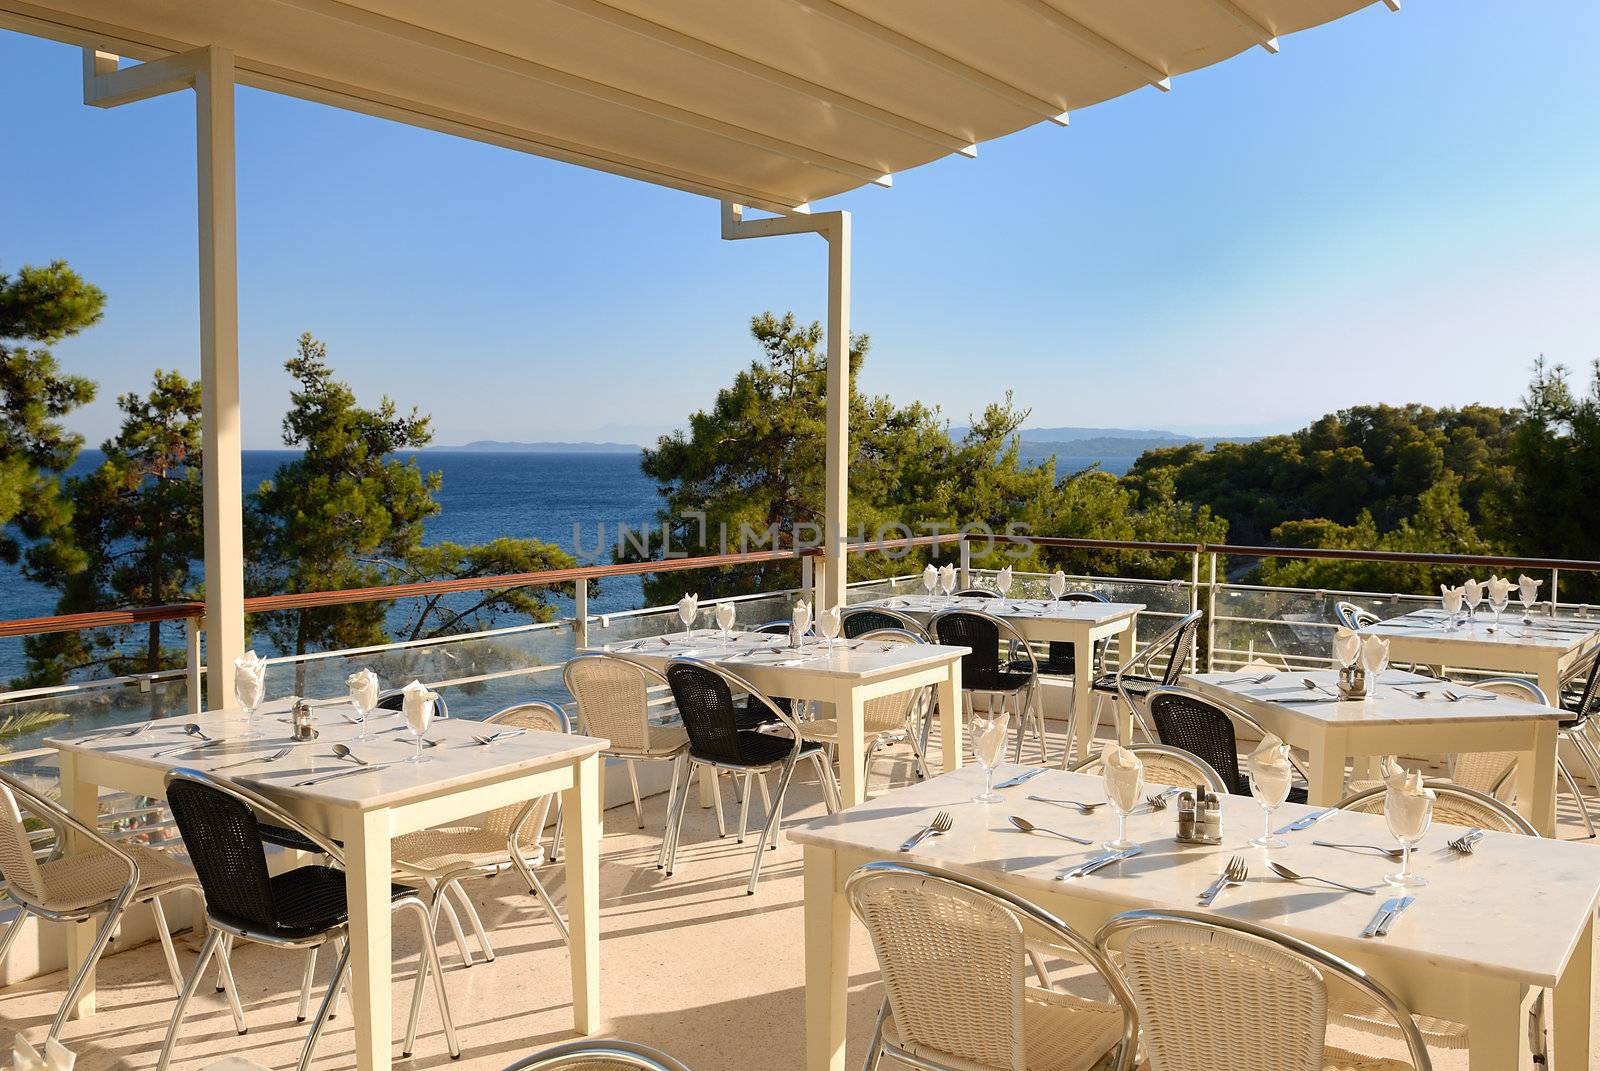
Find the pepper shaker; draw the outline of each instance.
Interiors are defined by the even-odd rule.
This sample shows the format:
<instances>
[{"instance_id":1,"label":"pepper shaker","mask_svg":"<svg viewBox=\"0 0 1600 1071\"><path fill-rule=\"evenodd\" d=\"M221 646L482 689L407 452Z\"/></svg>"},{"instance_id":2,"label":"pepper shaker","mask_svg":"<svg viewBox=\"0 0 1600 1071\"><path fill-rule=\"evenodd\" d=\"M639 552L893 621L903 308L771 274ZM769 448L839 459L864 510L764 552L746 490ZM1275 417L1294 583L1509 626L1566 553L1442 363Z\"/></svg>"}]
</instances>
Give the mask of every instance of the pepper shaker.
<instances>
[{"instance_id":1,"label":"pepper shaker","mask_svg":"<svg viewBox=\"0 0 1600 1071\"><path fill-rule=\"evenodd\" d=\"M292 723L293 735L296 740L309 740L314 738L316 734L312 719L311 706L310 702L303 698L295 698L292 710Z\"/></svg>"}]
</instances>

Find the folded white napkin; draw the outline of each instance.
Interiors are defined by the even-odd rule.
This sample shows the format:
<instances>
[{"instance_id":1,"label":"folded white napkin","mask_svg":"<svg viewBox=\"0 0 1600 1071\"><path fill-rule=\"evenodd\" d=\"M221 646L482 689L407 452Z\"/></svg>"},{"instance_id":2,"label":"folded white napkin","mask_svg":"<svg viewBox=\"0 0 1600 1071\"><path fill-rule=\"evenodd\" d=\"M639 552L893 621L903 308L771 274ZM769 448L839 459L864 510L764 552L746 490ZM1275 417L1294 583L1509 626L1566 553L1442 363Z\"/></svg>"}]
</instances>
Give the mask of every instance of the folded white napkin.
<instances>
[{"instance_id":1,"label":"folded white napkin","mask_svg":"<svg viewBox=\"0 0 1600 1071\"><path fill-rule=\"evenodd\" d=\"M1487 583L1488 595L1492 603L1503 603L1507 601L1512 587L1512 582L1508 579L1492 574Z\"/></svg>"},{"instance_id":2,"label":"folded white napkin","mask_svg":"<svg viewBox=\"0 0 1600 1071\"><path fill-rule=\"evenodd\" d=\"M1058 569L1050 577L1048 583L1050 592L1053 598L1059 599L1067 590L1067 578L1063 571Z\"/></svg>"},{"instance_id":3,"label":"folded white napkin","mask_svg":"<svg viewBox=\"0 0 1600 1071\"><path fill-rule=\"evenodd\" d=\"M54 1038L47 1039L42 1056L20 1033L13 1037L13 1068L17 1071L71 1071L78 1056Z\"/></svg>"},{"instance_id":4,"label":"folded white napkin","mask_svg":"<svg viewBox=\"0 0 1600 1071\"><path fill-rule=\"evenodd\" d=\"M837 636L842 622L842 610L838 607L832 607L821 612L818 616L819 625L824 636Z\"/></svg>"},{"instance_id":5,"label":"folded white napkin","mask_svg":"<svg viewBox=\"0 0 1600 1071\"><path fill-rule=\"evenodd\" d=\"M380 688L379 678L371 669L361 669L347 676L346 682L351 701L362 711L371 711L377 704Z\"/></svg>"},{"instance_id":6,"label":"folded white napkin","mask_svg":"<svg viewBox=\"0 0 1600 1071\"><path fill-rule=\"evenodd\" d=\"M1013 580L1013 569L1008 566L998 571L995 578L996 589L1001 596L1005 596L1009 593Z\"/></svg>"},{"instance_id":7,"label":"folded white napkin","mask_svg":"<svg viewBox=\"0 0 1600 1071\"><path fill-rule=\"evenodd\" d=\"M975 713L974 722L973 748L981 763L992 769L1000 760L1004 753L1009 719L1008 713L1002 710L985 715Z\"/></svg>"},{"instance_id":8,"label":"folded white napkin","mask_svg":"<svg viewBox=\"0 0 1600 1071\"><path fill-rule=\"evenodd\" d=\"M698 594L687 594L678 601L677 606L680 617L687 624L691 626L698 613Z\"/></svg>"},{"instance_id":9,"label":"folded white napkin","mask_svg":"<svg viewBox=\"0 0 1600 1071\"><path fill-rule=\"evenodd\" d=\"M930 563L923 569L922 579L925 590L931 592L937 587L939 578L939 569L934 565Z\"/></svg>"},{"instance_id":10,"label":"folded white napkin","mask_svg":"<svg viewBox=\"0 0 1600 1071\"><path fill-rule=\"evenodd\" d=\"M242 707L253 709L259 705L263 697L267 663L251 649L235 660L235 697Z\"/></svg>"},{"instance_id":11,"label":"folded white napkin","mask_svg":"<svg viewBox=\"0 0 1600 1071\"><path fill-rule=\"evenodd\" d=\"M1434 791L1425 787L1422 772L1418 770L1409 774L1391 759L1386 759L1382 778L1386 786L1385 801L1385 814L1391 831L1398 839L1411 840L1419 838L1426 832L1431 820L1432 810L1436 795Z\"/></svg>"},{"instance_id":12,"label":"folded white napkin","mask_svg":"<svg viewBox=\"0 0 1600 1071\"><path fill-rule=\"evenodd\" d=\"M1388 640L1374 635L1362 636L1361 655L1362 667L1369 676L1375 677L1387 667L1390 645Z\"/></svg>"},{"instance_id":13,"label":"folded white napkin","mask_svg":"<svg viewBox=\"0 0 1600 1071\"><path fill-rule=\"evenodd\" d=\"M1136 753L1126 748L1114 744L1107 747L1102 757L1104 785L1108 799L1118 811L1130 812L1138 805L1143 787L1144 769L1142 761Z\"/></svg>"},{"instance_id":14,"label":"folded white napkin","mask_svg":"<svg viewBox=\"0 0 1600 1071\"><path fill-rule=\"evenodd\" d=\"M1462 589L1464 601L1469 608L1475 608L1483 596L1482 583L1474 579L1469 579L1463 583Z\"/></svg>"},{"instance_id":15,"label":"folded white napkin","mask_svg":"<svg viewBox=\"0 0 1600 1071\"><path fill-rule=\"evenodd\" d=\"M410 729L419 735L426 732L434 716L437 693L430 690L419 681L413 680L402 689L403 699L403 714Z\"/></svg>"},{"instance_id":16,"label":"folded white napkin","mask_svg":"<svg viewBox=\"0 0 1600 1071\"><path fill-rule=\"evenodd\" d=\"M949 586L953 588L955 584L957 575L956 567L952 564L947 564L940 567L940 576L941 584Z\"/></svg>"},{"instance_id":17,"label":"folded white napkin","mask_svg":"<svg viewBox=\"0 0 1600 1071\"><path fill-rule=\"evenodd\" d=\"M1288 747L1276 735L1268 733L1257 748L1246 759L1247 768L1253 783L1255 795L1262 804L1270 808L1280 805L1287 799L1292 781L1293 768L1288 756Z\"/></svg>"},{"instance_id":18,"label":"folded white napkin","mask_svg":"<svg viewBox=\"0 0 1600 1071\"><path fill-rule=\"evenodd\" d=\"M797 636L802 636L809 630L811 621L811 613L809 604L801 600L796 602L791 618L794 631Z\"/></svg>"},{"instance_id":19,"label":"folded white napkin","mask_svg":"<svg viewBox=\"0 0 1600 1071\"><path fill-rule=\"evenodd\" d=\"M722 602L717 604L715 611L715 618L717 626L725 631L732 628L736 619L736 607L730 602Z\"/></svg>"},{"instance_id":20,"label":"folded white napkin","mask_svg":"<svg viewBox=\"0 0 1600 1071\"><path fill-rule=\"evenodd\" d=\"M70 1050L56 1039L51 1038L46 1040L45 1053L46 1066L51 1071L71 1071L78 1055Z\"/></svg>"},{"instance_id":21,"label":"folded white napkin","mask_svg":"<svg viewBox=\"0 0 1600 1071\"><path fill-rule=\"evenodd\" d=\"M1441 584L1441 592L1442 606L1446 613L1453 616L1460 613L1464 599L1464 587L1451 587Z\"/></svg>"},{"instance_id":22,"label":"folded white napkin","mask_svg":"<svg viewBox=\"0 0 1600 1071\"><path fill-rule=\"evenodd\" d=\"M1341 667L1353 667L1359 661L1362 648L1363 635L1340 625L1336 630L1333 643L1334 657Z\"/></svg>"},{"instance_id":23,"label":"folded white napkin","mask_svg":"<svg viewBox=\"0 0 1600 1071\"><path fill-rule=\"evenodd\" d=\"M1526 606L1531 606L1537 599L1538 590L1543 582L1525 575L1520 575L1518 582L1520 601Z\"/></svg>"}]
</instances>

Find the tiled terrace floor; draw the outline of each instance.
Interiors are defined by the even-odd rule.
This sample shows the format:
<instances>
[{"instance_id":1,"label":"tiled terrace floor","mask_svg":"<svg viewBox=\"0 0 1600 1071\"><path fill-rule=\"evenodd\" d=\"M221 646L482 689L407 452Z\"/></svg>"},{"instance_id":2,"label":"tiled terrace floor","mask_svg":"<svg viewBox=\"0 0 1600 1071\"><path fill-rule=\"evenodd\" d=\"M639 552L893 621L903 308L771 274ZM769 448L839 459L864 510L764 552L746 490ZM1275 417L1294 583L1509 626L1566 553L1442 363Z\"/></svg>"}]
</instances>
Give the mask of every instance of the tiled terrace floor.
<instances>
[{"instance_id":1,"label":"tiled terrace floor","mask_svg":"<svg viewBox=\"0 0 1600 1071\"><path fill-rule=\"evenodd\" d=\"M690 809L677 873L669 880L653 867L665 803L659 796L646 801L646 829L637 829L631 807L609 810L602 850L602 996L607 1034L652 1044L681 1058L695 1071L787 1071L803 1067L803 936L800 850L786 840L769 855L757 895L744 894L752 845L717 839L710 810ZM417 947L409 918L396 919L395 1056L399 1071L427 1068L496 1071L533 1050L572 1038L567 958L558 937L515 878L504 876L471 887L499 954L495 962L462 970L448 941L444 948L448 983L464 1051L460 1063L450 1061L430 998L414 1058L398 1058ZM249 1028L247 1036L235 1035L222 997L206 985L194 1000L172 1067L177 1071L196 1071L230 1055L271 1068L293 1068L306 1029L293 1021L302 961L294 954L249 945L235 954ZM174 1000L157 945L150 944L108 957L101 966L98 1015L69 1025L63 1039L79 1055L77 1071L145 1071L154 1067ZM60 1000L65 981L59 972L0 991L0 1045L18 1028L39 1042ZM852 951L849 1067L859 1067L881 994L870 944L857 926ZM354 1069L353 1035L347 1010L326 1030L313 1065L319 1069ZM823 813L816 784L797 784L789 812L799 818ZM1584 836L1570 801L1562 800L1562 836ZM1442 1071L1465 1067L1464 1058L1447 1052L1434 1063ZM552 891L561 900L560 866L547 870ZM888 764L879 765L873 791L883 791ZM192 956L196 943L185 935L179 946Z\"/></svg>"}]
</instances>

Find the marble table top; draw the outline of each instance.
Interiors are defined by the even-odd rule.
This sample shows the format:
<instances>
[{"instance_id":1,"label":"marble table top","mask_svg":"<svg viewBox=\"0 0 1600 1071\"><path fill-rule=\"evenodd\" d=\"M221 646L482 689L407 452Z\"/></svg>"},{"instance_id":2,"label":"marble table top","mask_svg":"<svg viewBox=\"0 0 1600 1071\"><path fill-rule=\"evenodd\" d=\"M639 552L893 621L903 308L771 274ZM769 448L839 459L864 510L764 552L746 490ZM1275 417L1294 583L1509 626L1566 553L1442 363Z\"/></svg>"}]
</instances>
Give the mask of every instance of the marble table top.
<instances>
[{"instance_id":1,"label":"marble table top","mask_svg":"<svg viewBox=\"0 0 1600 1071\"><path fill-rule=\"evenodd\" d=\"M1506 611L1498 628L1494 627L1492 613L1482 610L1474 620L1463 622L1452 629L1442 610L1422 609L1365 627L1361 631L1421 645L1490 646L1500 648L1520 648L1556 652L1566 652L1576 650L1600 639L1600 620L1533 615L1531 625L1522 625L1523 616L1519 608Z\"/></svg>"},{"instance_id":2,"label":"marble table top","mask_svg":"<svg viewBox=\"0 0 1600 1071\"><path fill-rule=\"evenodd\" d=\"M1338 725L1409 724L1460 724L1488 720L1493 722L1559 720L1572 716L1556 708L1520 700L1461 684L1439 682L1433 678L1391 669L1385 671L1375 689L1369 685L1369 697L1359 700L1341 700L1336 693L1336 671L1280 672L1260 684L1249 680L1262 674L1240 672L1185 675L1184 682L1194 689L1233 703L1248 713L1264 705L1275 707L1280 716ZM1319 686L1316 690L1306 688L1304 680L1311 680ZM1463 697L1460 701L1451 701L1444 691Z\"/></svg>"},{"instance_id":3,"label":"marble table top","mask_svg":"<svg viewBox=\"0 0 1600 1071\"><path fill-rule=\"evenodd\" d=\"M1006 802L988 805L970 802L982 786L982 769L971 766L879 795L862 805L791 828L795 841L863 856L935 865L1003 885L1023 896L1066 897L1094 902L1109 912L1154 908L1204 910L1274 928L1344 956L1380 955L1543 986L1555 984L1600 901L1600 872L1590 845L1488 832L1469 856L1448 852L1444 843L1462 830L1440 824L1427 833L1414 854L1414 869L1429 885L1409 892L1417 901L1385 939L1362 939L1359 934L1391 891L1383 880L1398 864L1374 853L1315 846L1313 840L1396 846L1381 815L1338 812L1308 830L1283 834L1289 846L1268 852L1245 844L1262 830L1263 810L1249 797L1223 796L1224 843L1212 847L1175 842L1176 808L1131 816L1128 835L1145 847L1142 854L1077 880L1056 880L1061 871L1102 853L1097 843L1115 835L1117 818L1106 806L1087 817L1065 807L1026 799L1030 795L1099 801L1105 798L1100 777L1049 770L1018 787L1000 790ZM1212 909L1197 908L1197 897L1235 853L1244 855L1250 876L1242 887L1224 891ZM1299 871L1379 889L1376 896L1355 895L1312 883L1290 883L1269 872L1269 859ZM955 822L950 834L927 838L910 854L897 848L942 808ZM1006 820L1009 814L1098 842L1085 848L1047 835L1018 833ZM1275 829L1318 809L1286 803L1273 814ZM1019 768L1004 763L996 771L997 783Z\"/></svg>"},{"instance_id":4,"label":"marble table top","mask_svg":"<svg viewBox=\"0 0 1600 1071\"><path fill-rule=\"evenodd\" d=\"M970 653L970 648L923 643L887 643L837 638L831 648L821 639L810 637L798 648L789 648L787 636L734 631L725 643L719 630L696 629L693 634L678 633L607 645L600 649L660 669L673 658L693 657L718 664L737 674L751 669L780 670L813 676L868 681L948 663Z\"/></svg>"},{"instance_id":5,"label":"marble table top","mask_svg":"<svg viewBox=\"0 0 1600 1071\"><path fill-rule=\"evenodd\" d=\"M1035 619L1058 621L1083 622L1093 625L1112 623L1143 611L1146 604L1133 603L1059 601L1051 599L954 598L941 595L907 594L893 596L852 604L850 608L867 607L881 607L920 617L951 609L971 609L1004 618Z\"/></svg>"},{"instance_id":6,"label":"marble table top","mask_svg":"<svg viewBox=\"0 0 1600 1071\"><path fill-rule=\"evenodd\" d=\"M498 731L498 727L468 718L435 719L425 737L437 746L425 747L420 765L405 761L416 754L415 739L397 712L374 711L368 726L369 740L358 741L353 709L347 701L322 701L313 708L318 737L309 741L293 741L287 720L288 702L265 703L249 720L242 709L231 708L46 738L46 745L118 762L163 769L183 766L228 777L273 796L288 796L342 809L369 810L423 799L473 785L569 763L610 746L606 740L558 733L526 732L482 745L473 738ZM377 768L343 775L305 787L295 782L355 766L331 752L334 743L342 743ZM182 731L191 723L219 742L210 746ZM252 724L264 734L260 739L241 739ZM126 731L142 724L150 726L132 737ZM284 747L290 750L283 758L267 761Z\"/></svg>"}]
</instances>

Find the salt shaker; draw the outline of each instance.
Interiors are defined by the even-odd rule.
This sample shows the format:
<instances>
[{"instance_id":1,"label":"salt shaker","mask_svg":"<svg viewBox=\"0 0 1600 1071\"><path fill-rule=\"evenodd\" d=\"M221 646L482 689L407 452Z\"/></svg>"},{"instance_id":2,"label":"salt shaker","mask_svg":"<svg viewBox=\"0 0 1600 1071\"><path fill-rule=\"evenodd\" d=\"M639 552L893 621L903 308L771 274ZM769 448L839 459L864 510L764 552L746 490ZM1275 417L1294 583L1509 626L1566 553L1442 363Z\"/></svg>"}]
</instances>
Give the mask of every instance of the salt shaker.
<instances>
[{"instance_id":1,"label":"salt shaker","mask_svg":"<svg viewBox=\"0 0 1600 1071\"><path fill-rule=\"evenodd\" d=\"M303 698L297 698L293 704L292 713L292 723L293 735L296 740L309 740L314 738L316 734L312 719L311 705L309 701Z\"/></svg>"},{"instance_id":2,"label":"salt shaker","mask_svg":"<svg viewBox=\"0 0 1600 1071\"><path fill-rule=\"evenodd\" d=\"M1177 818L1178 824L1177 839L1182 840L1192 840L1195 834L1195 822L1196 816L1195 795L1184 789L1178 796Z\"/></svg>"}]
</instances>

